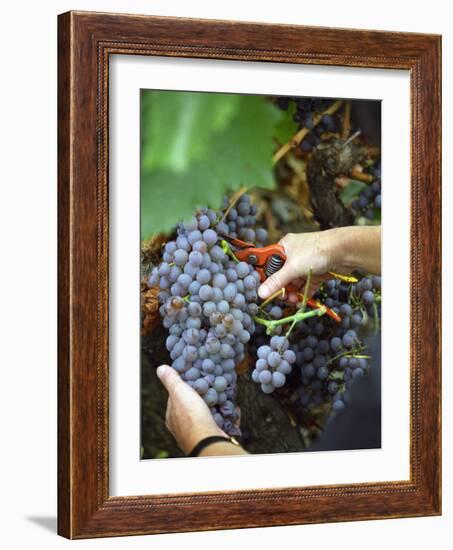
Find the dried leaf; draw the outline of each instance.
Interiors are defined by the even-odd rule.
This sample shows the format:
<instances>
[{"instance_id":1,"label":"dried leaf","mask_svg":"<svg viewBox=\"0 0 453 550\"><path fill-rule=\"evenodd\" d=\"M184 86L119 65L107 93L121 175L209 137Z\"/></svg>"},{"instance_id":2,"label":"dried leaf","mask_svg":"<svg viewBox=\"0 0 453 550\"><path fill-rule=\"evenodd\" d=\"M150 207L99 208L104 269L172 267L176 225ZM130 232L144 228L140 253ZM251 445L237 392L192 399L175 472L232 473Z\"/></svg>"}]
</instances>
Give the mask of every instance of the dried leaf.
<instances>
[{"instance_id":1,"label":"dried leaf","mask_svg":"<svg viewBox=\"0 0 453 550\"><path fill-rule=\"evenodd\" d=\"M141 302L142 324L142 328L141 332L142 336L148 335L157 322L160 322L159 307L158 297L159 289L158 287L148 287L145 277L141 284Z\"/></svg>"}]
</instances>

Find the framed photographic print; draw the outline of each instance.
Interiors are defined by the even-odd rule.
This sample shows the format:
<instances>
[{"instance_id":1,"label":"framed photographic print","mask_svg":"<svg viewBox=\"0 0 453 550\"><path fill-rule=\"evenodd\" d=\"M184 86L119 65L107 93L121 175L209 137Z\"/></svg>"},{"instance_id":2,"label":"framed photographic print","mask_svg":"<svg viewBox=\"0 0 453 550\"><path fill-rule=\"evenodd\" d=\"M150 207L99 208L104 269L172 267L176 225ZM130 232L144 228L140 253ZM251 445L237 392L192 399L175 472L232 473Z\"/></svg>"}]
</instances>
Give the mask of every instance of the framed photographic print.
<instances>
[{"instance_id":1,"label":"framed photographic print","mask_svg":"<svg viewBox=\"0 0 453 550\"><path fill-rule=\"evenodd\" d=\"M67 538L79 538L434 515L441 513L441 352L440 37L435 35L79 12L59 15L59 310L58 531Z\"/></svg>"}]
</instances>

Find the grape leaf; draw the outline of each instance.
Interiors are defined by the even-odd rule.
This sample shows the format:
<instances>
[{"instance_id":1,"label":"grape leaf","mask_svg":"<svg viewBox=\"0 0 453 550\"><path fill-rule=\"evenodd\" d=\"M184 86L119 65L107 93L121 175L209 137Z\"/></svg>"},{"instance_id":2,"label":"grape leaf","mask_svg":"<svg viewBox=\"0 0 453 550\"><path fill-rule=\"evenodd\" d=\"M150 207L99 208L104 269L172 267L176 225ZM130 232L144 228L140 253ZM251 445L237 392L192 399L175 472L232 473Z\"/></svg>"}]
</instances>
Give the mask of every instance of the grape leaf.
<instances>
[{"instance_id":1,"label":"grape leaf","mask_svg":"<svg viewBox=\"0 0 453 550\"><path fill-rule=\"evenodd\" d=\"M282 145L289 141L292 136L297 132L298 126L294 120L293 121L293 116L296 111L295 106L295 102L291 101L289 105L287 110L282 112L282 115L279 123L275 125L273 136L278 142L281 146Z\"/></svg>"},{"instance_id":2,"label":"grape leaf","mask_svg":"<svg viewBox=\"0 0 453 550\"><path fill-rule=\"evenodd\" d=\"M143 90L142 95L142 130L143 134L142 157L142 165L144 169L163 168L179 173L183 173L194 159L200 159L206 151L212 136L226 128L236 113L239 106L240 98L237 94L220 94L196 92L160 91Z\"/></svg>"},{"instance_id":3,"label":"grape leaf","mask_svg":"<svg viewBox=\"0 0 453 550\"><path fill-rule=\"evenodd\" d=\"M179 220L189 218L197 207L204 205L219 208L225 194L241 187L255 187L274 188L272 165L273 142L272 137L275 125L282 117L278 109L263 97L255 96L235 96L239 99L236 111L225 129L212 134L204 145L204 151L198 159L193 159L182 172L160 167L150 170L142 164L141 195L142 235L143 239L155 233L169 231Z\"/></svg>"}]
</instances>

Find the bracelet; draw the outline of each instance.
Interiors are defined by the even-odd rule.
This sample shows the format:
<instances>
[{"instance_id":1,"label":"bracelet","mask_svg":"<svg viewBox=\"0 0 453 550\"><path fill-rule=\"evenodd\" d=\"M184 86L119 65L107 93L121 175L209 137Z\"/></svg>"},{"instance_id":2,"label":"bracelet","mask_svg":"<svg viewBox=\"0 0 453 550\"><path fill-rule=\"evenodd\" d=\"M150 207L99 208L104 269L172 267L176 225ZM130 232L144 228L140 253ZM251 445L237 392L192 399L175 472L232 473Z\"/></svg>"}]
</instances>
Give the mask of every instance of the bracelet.
<instances>
[{"instance_id":1,"label":"bracelet","mask_svg":"<svg viewBox=\"0 0 453 550\"><path fill-rule=\"evenodd\" d=\"M219 435L214 436L209 436L204 438L198 442L192 450L187 456L192 457L198 456L203 449L210 444L221 441L226 441L231 443L239 447L237 440L232 437L221 436Z\"/></svg>"}]
</instances>

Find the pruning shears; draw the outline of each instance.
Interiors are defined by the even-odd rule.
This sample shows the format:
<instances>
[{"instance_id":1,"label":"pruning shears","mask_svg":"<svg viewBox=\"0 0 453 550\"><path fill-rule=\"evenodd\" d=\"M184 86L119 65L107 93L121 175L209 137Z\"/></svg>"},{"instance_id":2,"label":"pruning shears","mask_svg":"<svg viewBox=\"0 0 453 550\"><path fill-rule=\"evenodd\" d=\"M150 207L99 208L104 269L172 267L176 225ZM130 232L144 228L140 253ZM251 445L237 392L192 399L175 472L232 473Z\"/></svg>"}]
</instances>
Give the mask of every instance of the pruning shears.
<instances>
[{"instance_id":1,"label":"pruning shears","mask_svg":"<svg viewBox=\"0 0 453 550\"><path fill-rule=\"evenodd\" d=\"M258 273L262 282L281 268L284 264L287 258L283 247L278 244L273 244L263 247L258 247L253 243L246 242L223 234L222 237L230 244L234 246L234 255L239 261L243 261L253 266ZM312 308L318 308L325 307L327 315L336 321L341 323L341 318L336 312L314 299L307 299L307 305ZM332 272L328 272L333 277L348 282L356 282L355 278L339 274ZM289 284L285 290L288 292L296 292L303 300L303 295L298 291L300 290Z\"/></svg>"}]
</instances>

